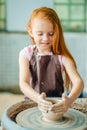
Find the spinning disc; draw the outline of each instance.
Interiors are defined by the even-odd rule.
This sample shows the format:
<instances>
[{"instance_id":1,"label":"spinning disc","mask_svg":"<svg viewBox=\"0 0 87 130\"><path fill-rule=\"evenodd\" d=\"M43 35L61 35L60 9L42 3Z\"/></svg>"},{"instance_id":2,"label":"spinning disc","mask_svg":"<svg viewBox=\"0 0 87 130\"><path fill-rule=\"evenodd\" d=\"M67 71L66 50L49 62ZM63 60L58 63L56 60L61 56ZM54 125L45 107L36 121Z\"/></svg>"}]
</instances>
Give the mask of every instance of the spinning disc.
<instances>
[{"instance_id":1,"label":"spinning disc","mask_svg":"<svg viewBox=\"0 0 87 130\"><path fill-rule=\"evenodd\" d=\"M78 111L73 109L69 109L64 115L62 119L57 121L49 121L44 119L41 112L38 109L38 107L32 107L34 108L30 108L25 110L21 112L17 115L16 120L17 124L24 127L29 128L32 130L82 130L86 128L87 128L87 121L86 116L82 113Z\"/></svg>"}]
</instances>

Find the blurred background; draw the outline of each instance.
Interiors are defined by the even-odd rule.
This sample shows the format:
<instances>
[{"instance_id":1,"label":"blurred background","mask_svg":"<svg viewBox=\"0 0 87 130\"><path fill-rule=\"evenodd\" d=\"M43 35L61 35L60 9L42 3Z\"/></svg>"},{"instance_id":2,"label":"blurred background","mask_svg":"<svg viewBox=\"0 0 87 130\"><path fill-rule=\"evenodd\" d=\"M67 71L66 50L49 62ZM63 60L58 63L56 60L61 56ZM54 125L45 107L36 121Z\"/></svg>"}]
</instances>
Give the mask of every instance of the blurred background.
<instances>
[{"instance_id":1,"label":"blurred background","mask_svg":"<svg viewBox=\"0 0 87 130\"><path fill-rule=\"evenodd\" d=\"M62 27L63 27L65 40L68 47L76 61L78 70L84 81L85 86L84 88L84 92L83 96L85 96L85 93L87 93L87 60L86 55L87 57L87 0L37 0L0 0L0 115L1 115L3 111L9 104L14 103L14 101L17 101L23 99L23 94L22 96L19 87L19 68L18 63L19 53L22 48L30 44L31 44L30 38L27 32L27 31L26 27L29 20L30 15L33 9L38 8L36 7L47 6L53 8L58 14L61 21Z\"/></svg>"}]
</instances>

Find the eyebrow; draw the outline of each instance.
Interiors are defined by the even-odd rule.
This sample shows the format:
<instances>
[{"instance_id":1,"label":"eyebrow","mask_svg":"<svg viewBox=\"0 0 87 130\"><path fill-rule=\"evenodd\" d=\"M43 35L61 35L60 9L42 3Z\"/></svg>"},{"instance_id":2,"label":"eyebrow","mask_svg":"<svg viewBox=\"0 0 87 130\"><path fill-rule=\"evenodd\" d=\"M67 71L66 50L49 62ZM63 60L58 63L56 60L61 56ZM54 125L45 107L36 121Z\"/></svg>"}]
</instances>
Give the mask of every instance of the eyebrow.
<instances>
[{"instance_id":1,"label":"eyebrow","mask_svg":"<svg viewBox=\"0 0 87 130\"><path fill-rule=\"evenodd\" d=\"M46 33L54 33L54 31L49 31ZM36 33L40 33L44 31L36 31Z\"/></svg>"}]
</instances>

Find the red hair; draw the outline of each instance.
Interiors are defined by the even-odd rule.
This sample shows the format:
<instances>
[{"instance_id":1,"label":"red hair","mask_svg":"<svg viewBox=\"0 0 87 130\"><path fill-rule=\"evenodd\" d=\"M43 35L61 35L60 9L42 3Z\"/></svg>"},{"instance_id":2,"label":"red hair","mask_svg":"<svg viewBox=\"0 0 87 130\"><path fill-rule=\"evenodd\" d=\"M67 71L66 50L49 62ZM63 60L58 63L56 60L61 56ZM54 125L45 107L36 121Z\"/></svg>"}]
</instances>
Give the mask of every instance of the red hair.
<instances>
[{"instance_id":1,"label":"red hair","mask_svg":"<svg viewBox=\"0 0 87 130\"><path fill-rule=\"evenodd\" d=\"M47 20L51 22L53 24L54 32L52 47L52 50L54 54L63 55L69 57L73 62L76 68L76 64L74 59L68 49L65 43L65 40L64 39L62 27L58 16L56 12L51 8L45 7L41 7L36 9L32 12L27 28L28 26L28 31L29 33L31 29L32 31L32 22L34 18L38 18ZM66 84L69 84L70 82L69 76L68 75L66 71ZM34 40L31 36L31 38L34 44Z\"/></svg>"}]
</instances>

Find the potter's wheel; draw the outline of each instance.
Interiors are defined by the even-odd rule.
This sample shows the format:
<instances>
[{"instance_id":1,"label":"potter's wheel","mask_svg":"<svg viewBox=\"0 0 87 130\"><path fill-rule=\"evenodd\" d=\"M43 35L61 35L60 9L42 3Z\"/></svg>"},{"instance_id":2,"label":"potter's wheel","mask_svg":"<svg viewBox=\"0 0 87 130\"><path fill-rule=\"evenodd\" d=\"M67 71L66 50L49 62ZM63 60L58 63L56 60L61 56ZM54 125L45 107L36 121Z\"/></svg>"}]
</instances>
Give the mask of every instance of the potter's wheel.
<instances>
[{"instance_id":1,"label":"potter's wheel","mask_svg":"<svg viewBox=\"0 0 87 130\"><path fill-rule=\"evenodd\" d=\"M16 116L16 120L17 124L23 127L30 128L32 130L82 130L86 128L87 130L87 120L85 114L84 114L81 112L73 109L69 109L64 115L62 119L58 121L49 121L44 119L41 112L39 111L38 107L32 107L34 108L30 108L25 110L21 112Z\"/></svg>"}]
</instances>

